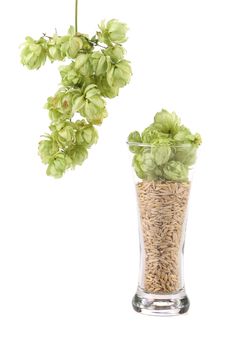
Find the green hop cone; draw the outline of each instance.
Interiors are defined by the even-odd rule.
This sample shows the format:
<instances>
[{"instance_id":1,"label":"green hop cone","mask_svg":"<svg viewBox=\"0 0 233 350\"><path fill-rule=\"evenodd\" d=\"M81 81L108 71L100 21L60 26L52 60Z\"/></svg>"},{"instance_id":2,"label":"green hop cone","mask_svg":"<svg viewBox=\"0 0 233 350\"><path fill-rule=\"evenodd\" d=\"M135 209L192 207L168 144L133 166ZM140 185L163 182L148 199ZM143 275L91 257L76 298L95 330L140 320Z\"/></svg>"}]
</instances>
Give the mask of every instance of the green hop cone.
<instances>
[{"instance_id":1,"label":"green hop cone","mask_svg":"<svg viewBox=\"0 0 233 350\"><path fill-rule=\"evenodd\" d=\"M137 131L133 131L135 132L131 132L128 137L129 148L131 152L135 153L139 153L142 149L142 147L135 145L130 145L130 143L142 143L142 140L139 132Z\"/></svg>"},{"instance_id":2,"label":"green hop cone","mask_svg":"<svg viewBox=\"0 0 233 350\"><path fill-rule=\"evenodd\" d=\"M75 124L77 129L76 138L78 145L82 145L88 148L97 143L98 139L98 134L96 129L91 124L87 124L84 120L82 121L77 121Z\"/></svg>"},{"instance_id":3,"label":"green hop cone","mask_svg":"<svg viewBox=\"0 0 233 350\"><path fill-rule=\"evenodd\" d=\"M164 176L166 180L174 181L178 181L183 182L188 181L188 167L186 166L182 163L181 162L172 160L165 165L163 169Z\"/></svg>"},{"instance_id":4,"label":"green hop cone","mask_svg":"<svg viewBox=\"0 0 233 350\"><path fill-rule=\"evenodd\" d=\"M45 63L47 56L47 41L43 38L41 38L37 41L33 40L32 38L28 36L25 42L22 46L23 46L23 48L21 52L21 63L27 67L29 69L39 69Z\"/></svg>"},{"instance_id":5,"label":"green hop cone","mask_svg":"<svg viewBox=\"0 0 233 350\"><path fill-rule=\"evenodd\" d=\"M48 137L48 138L39 142L39 144L38 151L42 161L44 164L48 164L49 163L51 159L53 159L56 154L58 153L59 149L59 147L56 141L54 140L49 136Z\"/></svg>"},{"instance_id":6,"label":"green hop cone","mask_svg":"<svg viewBox=\"0 0 233 350\"><path fill-rule=\"evenodd\" d=\"M96 125L100 125L105 117L107 116L107 112L105 106L105 101L101 96L99 89L93 84L90 85L85 88L83 95L83 96L77 98L74 102L73 107L73 112L78 111L82 116L86 118L89 123Z\"/></svg>"},{"instance_id":7,"label":"green hop cone","mask_svg":"<svg viewBox=\"0 0 233 350\"><path fill-rule=\"evenodd\" d=\"M75 63L73 62L70 64L65 66L61 66L59 69L62 80L62 83L64 86L71 87L81 83L82 82L82 78L81 77L77 72L75 68Z\"/></svg>"},{"instance_id":8,"label":"green hop cone","mask_svg":"<svg viewBox=\"0 0 233 350\"><path fill-rule=\"evenodd\" d=\"M128 84L132 74L131 68L129 62L125 60L123 60L115 64L113 64L109 62L106 78L109 85L109 86L113 86L119 88L123 87L127 84Z\"/></svg>"},{"instance_id":9,"label":"green hop cone","mask_svg":"<svg viewBox=\"0 0 233 350\"><path fill-rule=\"evenodd\" d=\"M139 153L134 155L132 164L134 168L136 174L139 178L144 179L146 178L146 174L144 172L141 167L142 157L141 153Z\"/></svg>"},{"instance_id":10,"label":"green hop cone","mask_svg":"<svg viewBox=\"0 0 233 350\"><path fill-rule=\"evenodd\" d=\"M143 152L142 151L140 159L141 165L140 163L141 168L144 172L145 173L150 174L148 173L152 173L156 166L156 165L153 153L152 153L150 148L148 148L148 149L144 147Z\"/></svg>"},{"instance_id":11,"label":"green hop cone","mask_svg":"<svg viewBox=\"0 0 233 350\"><path fill-rule=\"evenodd\" d=\"M161 170L158 166L155 161L154 153L153 152L153 148L143 148L143 150L141 154L141 165L140 163L141 168L146 176L144 177L148 180L151 180L160 178L162 176L162 172Z\"/></svg>"},{"instance_id":12,"label":"green hop cone","mask_svg":"<svg viewBox=\"0 0 233 350\"><path fill-rule=\"evenodd\" d=\"M105 24L105 21L102 21L99 27L101 31L97 33L100 41L110 46L113 44L111 43L119 44L123 43L128 40L127 39L126 34L128 30L128 28L126 24L122 23L115 19L112 19Z\"/></svg>"},{"instance_id":13,"label":"green hop cone","mask_svg":"<svg viewBox=\"0 0 233 350\"><path fill-rule=\"evenodd\" d=\"M197 146L194 144L187 143L185 144L180 144L180 145L175 147L175 152L174 159L178 161L183 163L185 165L190 166L194 164L196 160Z\"/></svg>"},{"instance_id":14,"label":"green hop cone","mask_svg":"<svg viewBox=\"0 0 233 350\"><path fill-rule=\"evenodd\" d=\"M148 144L158 144L163 143L161 144L167 143L169 142L168 137L167 135L162 133L158 131L154 123L153 123L142 132L142 139L143 143Z\"/></svg>"},{"instance_id":15,"label":"green hop cone","mask_svg":"<svg viewBox=\"0 0 233 350\"><path fill-rule=\"evenodd\" d=\"M84 42L81 36L74 33L74 28L71 26L66 36L60 37L60 39L59 43L61 52L63 56L74 59L77 57L80 51L83 47Z\"/></svg>"},{"instance_id":16,"label":"green hop cone","mask_svg":"<svg viewBox=\"0 0 233 350\"><path fill-rule=\"evenodd\" d=\"M108 65L107 62L107 57L101 52L95 52L91 55L90 60L91 58L91 64L96 77L98 77L106 73Z\"/></svg>"},{"instance_id":17,"label":"green hop cone","mask_svg":"<svg viewBox=\"0 0 233 350\"><path fill-rule=\"evenodd\" d=\"M110 86L106 78L106 76L101 76L97 79L96 83L99 90L102 96L110 98L113 98L119 95L119 89L121 89L117 86Z\"/></svg>"},{"instance_id":18,"label":"green hop cone","mask_svg":"<svg viewBox=\"0 0 233 350\"><path fill-rule=\"evenodd\" d=\"M143 149L142 147L142 151L140 153L136 153L133 159L133 166L137 176L142 179L149 180L153 180L158 179L162 177L162 173L161 169L157 166L154 160L154 156L151 150L152 149L147 148Z\"/></svg>"},{"instance_id":19,"label":"green hop cone","mask_svg":"<svg viewBox=\"0 0 233 350\"><path fill-rule=\"evenodd\" d=\"M84 146L78 145L76 146L70 150L69 155L72 161L72 166L75 167L77 165L82 165L82 163L86 160L88 156L88 152L86 148Z\"/></svg>"},{"instance_id":20,"label":"green hop cone","mask_svg":"<svg viewBox=\"0 0 233 350\"><path fill-rule=\"evenodd\" d=\"M57 110L61 113L65 115L72 115L72 97L73 97L71 93L67 92L61 92L58 96Z\"/></svg>"},{"instance_id":21,"label":"green hop cone","mask_svg":"<svg viewBox=\"0 0 233 350\"><path fill-rule=\"evenodd\" d=\"M60 44L60 50L63 57L67 57L68 55L69 45L70 35L67 35L60 37L59 46Z\"/></svg>"},{"instance_id":22,"label":"green hop cone","mask_svg":"<svg viewBox=\"0 0 233 350\"><path fill-rule=\"evenodd\" d=\"M116 45L112 47L108 47L107 49L103 50L105 56L109 56L111 59L113 63L117 63L122 60L123 60L125 52L125 50L122 46L118 45Z\"/></svg>"},{"instance_id":23,"label":"green hop cone","mask_svg":"<svg viewBox=\"0 0 233 350\"><path fill-rule=\"evenodd\" d=\"M197 145L195 146L199 146L201 143L202 142L201 137L198 133L194 134L192 134L190 130L187 128L183 126L181 126L178 132L175 134L174 139L177 144L191 143Z\"/></svg>"},{"instance_id":24,"label":"green hop cone","mask_svg":"<svg viewBox=\"0 0 233 350\"><path fill-rule=\"evenodd\" d=\"M48 42L48 58L52 61L50 62L59 61L63 61L66 56L66 55L61 49L62 41L61 37L58 37L56 33Z\"/></svg>"},{"instance_id":25,"label":"green hop cone","mask_svg":"<svg viewBox=\"0 0 233 350\"><path fill-rule=\"evenodd\" d=\"M46 140L42 140L39 145L39 153L44 163L48 164L47 175L57 178L61 177L68 168L73 168L77 165L81 165L88 156L87 148L90 148L93 144L97 142L98 137L97 132L93 126L85 122L85 120L79 120L74 123L69 121L56 123L57 124L51 124L50 129L52 133L48 136Z\"/></svg>"},{"instance_id":26,"label":"green hop cone","mask_svg":"<svg viewBox=\"0 0 233 350\"><path fill-rule=\"evenodd\" d=\"M68 30L68 35L71 39L73 38L77 38L81 39L82 43L80 41L79 44L79 50L82 49L86 50L90 50L90 52L93 48L93 45L91 44L89 38L88 40L88 35L77 33L76 34L75 28L74 26L70 26ZM77 43L74 43L74 46L77 46ZM72 58L74 58L73 56Z\"/></svg>"},{"instance_id":27,"label":"green hop cone","mask_svg":"<svg viewBox=\"0 0 233 350\"><path fill-rule=\"evenodd\" d=\"M157 130L163 133L172 134L172 135L176 134L179 129L180 125L180 120L175 113L170 113L167 111L163 109L161 112L156 113L154 120L154 123Z\"/></svg>"},{"instance_id":28,"label":"green hop cone","mask_svg":"<svg viewBox=\"0 0 233 350\"><path fill-rule=\"evenodd\" d=\"M73 93L65 90L61 89L53 97L49 97L46 104L45 103L45 108L49 110L49 115L51 120L55 122L62 120L69 119L73 116L72 107L73 97ZM77 90L76 93L79 93L79 90Z\"/></svg>"},{"instance_id":29,"label":"green hop cone","mask_svg":"<svg viewBox=\"0 0 233 350\"><path fill-rule=\"evenodd\" d=\"M152 152L154 157L155 163L159 166L164 164L167 163L170 158L171 154L171 149L169 145L167 144L159 144L152 147Z\"/></svg>"},{"instance_id":30,"label":"green hop cone","mask_svg":"<svg viewBox=\"0 0 233 350\"><path fill-rule=\"evenodd\" d=\"M126 24L118 21L119 20L113 19L108 22L107 23L106 28L109 34L110 41L116 44L120 44L125 42L127 39L126 34L128 30L128 28Z\"/></svg>"},{"instance_id":31,"label":"green hop cone","mask_svg":"<svg viewBox=\"0 0 233 350\"><path fill-rule=\"evenodd\" d=\"M111 98L117 97L119 93L119 89L129 83L132 73L131 68L128 61L124 60L121 61L117 63L112 62L110 57L106 55L107 69L105 73L99 76L97 76L97 85L102 95Z\"/></svg>"},{"instance_id":32,"label":"green hop cone","mask_svg":"<svg viewBox=\"0 0 233 350\"><path fill-rule=\"evenodd\" d=\"M61 124L63 124L57 131L57 140L59 144L63 147L67 147L72 145L76 143L76 131L72 122L66 122Z\"/></svg>"},{"instance_id":33,"label":"green hop cone","mask_svg":"<svg viewBox=\"0 0 233 350\"><path fill-rule=\"evenodd\" d=\"M78 73L84 76L88 76L92 75L93 71L93 70L91 62L91 54L87 53L80 53L77 57L75 63L75 68Z\"/></svg>"},{"instance_id":34,"label":"green hop cone","mask_svg":"<svg viewBox=\"0 0 233 350\"><path fill-rule=\"evenodd\" d=\"M57 61L55 60L61 61L65 58L61 55L61 52L59 48L54 45L49 45L48 50L48 57L51 61L52 62Z\"/></svg>"},{"instance_id":35,"label":"green hop cone","mask_svg":"<svg viewBox=\"0 0 233 350\"><path fill-rule=\"evenodd\" d=\"M82 49L83 45L82 39L78 37L72 37L69 39L69 43L68 56L71 58L76 58L80 50Z\"/></svg>"},{"instance_id":36,"label":"green hop cone","mask_svg":"<svg viewBox=\"0 0 233 350\"><path fill-rule=\"evenodd\" d=\"M51 160L50 161L46 172L48 176L53 176L54 178L58 178L62 177L65 171L72 166L72 161L70 157L66 154L62 152L60 152Z\"/></svg>"}]
</instances>

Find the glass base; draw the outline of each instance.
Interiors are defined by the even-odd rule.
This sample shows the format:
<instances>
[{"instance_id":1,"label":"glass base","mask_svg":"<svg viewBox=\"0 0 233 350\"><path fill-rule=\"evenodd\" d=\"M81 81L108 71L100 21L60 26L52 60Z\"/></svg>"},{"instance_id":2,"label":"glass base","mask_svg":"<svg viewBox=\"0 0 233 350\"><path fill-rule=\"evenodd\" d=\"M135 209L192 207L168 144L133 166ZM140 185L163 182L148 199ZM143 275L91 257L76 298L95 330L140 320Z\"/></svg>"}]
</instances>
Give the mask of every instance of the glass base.
<instances>
[{"instance_id":1,"label":"glass base","mask_svg":"<svg viewBox=\"0 0 233 350\"><path fill-rule=\"evenodd\" d=\"M133 299L132 303L134 310L140 313L148 315L168 316L172 316L186 313L188 310L190 305L189 300L184 290L183 289L178 292L171 294L149 294L142 291L138 290Z\"/></svg>"}]
</instances>

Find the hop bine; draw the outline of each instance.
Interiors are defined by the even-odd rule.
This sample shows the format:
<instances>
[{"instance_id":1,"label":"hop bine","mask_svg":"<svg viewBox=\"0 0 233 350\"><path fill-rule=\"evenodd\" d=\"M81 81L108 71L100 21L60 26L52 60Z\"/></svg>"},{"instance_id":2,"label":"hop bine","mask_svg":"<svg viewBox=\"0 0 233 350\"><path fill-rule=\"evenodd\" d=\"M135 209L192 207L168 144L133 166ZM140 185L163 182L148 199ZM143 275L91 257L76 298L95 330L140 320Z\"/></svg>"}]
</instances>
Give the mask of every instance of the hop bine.
<instances>
[{"instance_id":1,"label":"hop bine","mask_svg":"<svg viewBox=\"0 0 233 350\"><path fill-rule=\"evenodd\" d=\"M48 111L51 123L49 127L50 133L45 135L43 140L39 141L39 154L43 163L47 165L47 175L57 178L62 177L66 170L82 164L87 157L89 148L98 141L98 135L96 126L100 125L107 116L106 103L106 97L111 98L118 96L120 89L129 83L132 74L130 62L125 59L125 50L122 45L127 39L126 34L128 29L126 24L120 22L115 19L106 22L102 21L95 35L90 38L87 34L77 33L71 25L66 36L59 36L55 34L51 37L44 34L38 41L26 36L26 42L22 45L21 58L21 63L29 69L39 69L48 60L52 62L69 60L69 64L60 66L61 86L54 96L48 98L45 107ZM83 119L74 119L78 113Z\"/></svg>"}]
</instances>

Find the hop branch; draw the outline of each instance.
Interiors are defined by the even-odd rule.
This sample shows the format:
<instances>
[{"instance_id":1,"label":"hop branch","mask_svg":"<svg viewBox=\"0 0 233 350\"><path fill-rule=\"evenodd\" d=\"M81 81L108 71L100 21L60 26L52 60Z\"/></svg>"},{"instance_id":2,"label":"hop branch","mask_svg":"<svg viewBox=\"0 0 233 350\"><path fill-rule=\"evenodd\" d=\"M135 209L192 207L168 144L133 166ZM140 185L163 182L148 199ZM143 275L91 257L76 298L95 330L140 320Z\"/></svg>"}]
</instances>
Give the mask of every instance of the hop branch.
<instances>
[{"instance_id":1,"label":"hop branch","mask_svg":"<svg viewBox=\"0 0 233 350\"><path fill-rule=\"evenodd\" d=\"M38 41L27 36L21 52L21 63L31 70L40 68L48 60L52 62L69 60L69 64L64 65L59 68L61 79L61 87L54 96L49 97L45 106L48 111L51 122L49 128L51 133L45 135L43 140L39 141L39 153L43 163L47 164L47 174L56 178L62 177L66 170L82 164L87 157L89 148L98 141L98 135L96 126L100 125L107 116L106 103L106 98L113 98L118 96L120 89L129 83L132 74L130 62L125 59L125 50L122 45L126 41L127 25L114 19L106 23L104 21L99 25L99 29L94 36L90 38L86 35L79 33L71 26L66 36L60 36L56 34L51 37L44 34ZM77 113L84 119L74 120Z\"/></svg>"}]
</instances>

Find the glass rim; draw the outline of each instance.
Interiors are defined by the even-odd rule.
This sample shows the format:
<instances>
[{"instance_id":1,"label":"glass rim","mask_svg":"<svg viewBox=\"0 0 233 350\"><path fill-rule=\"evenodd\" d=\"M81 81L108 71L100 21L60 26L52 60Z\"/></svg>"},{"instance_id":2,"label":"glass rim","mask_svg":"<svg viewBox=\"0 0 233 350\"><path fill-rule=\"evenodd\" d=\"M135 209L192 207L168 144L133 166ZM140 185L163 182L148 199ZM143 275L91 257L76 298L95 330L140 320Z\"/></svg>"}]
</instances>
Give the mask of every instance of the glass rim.
<instances>
[{"instance_id":1,"label":"glass rim","mask_svg":"<svg viewBox=\"0 0 233 350\"><path fill-rule=\"evenodd\" d=\"M179 148L186 146L196 146L197 149L198 147L198 145L193 144L189 142L185 143L182 143L178 145L166 143L155 144L151 144L138 142L132 142L128 141L125 143L129 146L139 147L143 147L154 148L154 147L166 145L170 147Z\"/></svg>"}]
</instances>

